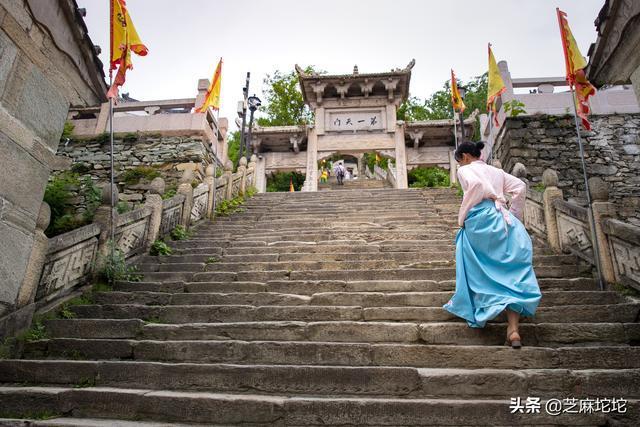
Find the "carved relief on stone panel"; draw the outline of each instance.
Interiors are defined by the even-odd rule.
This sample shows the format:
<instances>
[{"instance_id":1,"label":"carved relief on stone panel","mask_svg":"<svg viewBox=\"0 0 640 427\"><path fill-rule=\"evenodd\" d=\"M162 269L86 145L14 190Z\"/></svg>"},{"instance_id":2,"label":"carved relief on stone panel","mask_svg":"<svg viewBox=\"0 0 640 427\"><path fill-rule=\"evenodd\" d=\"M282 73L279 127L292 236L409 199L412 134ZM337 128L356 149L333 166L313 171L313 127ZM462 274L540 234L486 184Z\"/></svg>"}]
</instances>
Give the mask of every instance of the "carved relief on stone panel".
<instances>
[{"instance_id":1,"label":"carved relief on stone panel","mask_svg":"<svg viewBox=\"0 0 640 427\"><path fill-rule=\"evenodd\" d=\"M557 222L561 248L565 251L570 252L594 264L593 247L591 240L590 231L587 224L564 213L558 212L557 217Z\"/></svg>"},{"instance_id":2,"label":"carved relief on stone panel","mask_svg":"<svg viewBox=\"0 0 640 427\"><path fill-rule=\"evenodd\" d=\"M544 210L542 205L530 199L527 199L525 204L524 215L524 223L527 229L531 230L537 233L544 235L546 234L546 225L544 215Z\"/></svg>"},{"instance_id":3,"label":"carved relief on stone panel","mask_svg":"<svg viewBox=\"0 0 640 427\"><path fill-rule=\"evenodd\" d=\"M183 204L180 204L173 207L163 210L161 223L160 230L160 235L163 236L171 232L176 226L180 224L182 214Z\"/></svg>"},{"instance_id":4,"label":"carved relief on stone panel","mask_svg":"<svg viewBox=\"0 0 640 427\"><path fill-rule=\"evenodd\" d=\"M125 226L116 232L115 241L116 239L116 248L122 251L125 255L127 257L135 254L144 248L145 239L147 232L149 219L148 215L139 220Z\"/></svg>"},{"instance_id":5,"label":"carved relief on stone panel","mask_svg":"<svg viewBox=\"0 0 640 427\"><path fill-rule=\"evenodd\" d=\"M615 268L616 272L616 276L625 278L638 284L640 284L640 247L624 241L614 236L610 236L610 243L611 251L613 255Z\"/></svg>"},{"instance_id":6,"label":"carved relief on stone panel","mask_svg":"<svg viewBox=\"0 0 640 427\"><path fill-rule=\"evenodd\" d=\"M215 192L215 199L216 205L217 205L222 202L225 198L226 192L226 190L224 186L217 188Z\"/></svg>"},{"instance_id":7,"label":"carved relief on stone panel","mask_svg":"<svg viewBox=\"0 0 640 427\"><path fill-rule=\"evenodd\" d=\"M232 184L232 196L235 197L239 194L240 190L240 180L242 179L235 179Z\"/></svg>"},{"instance_id":8,"label":"carved relief on stone panel","mask_svg":"<svg viewBox=\"0 0 640 427\"><path fill-rule=\"evenodd\" d=\"M70 288L81 282L88 277L94 264L97 248L98 240L94 237L69 248L53 254L48 255L37 291L37 299L40 299L57 291L64 288Z\"/></svg>"},{"instance_id":9,"label":"carved relief on stone panel","mask_svg":"<svg viewBox=\"0 0 640 427\"><path fill-rule=\"evenodd\" d=\"M208 192L204 192L193 199L193 205L190 218L191 222L197 221L205 217L208 203Z\"/></svg>"}]
</instances>

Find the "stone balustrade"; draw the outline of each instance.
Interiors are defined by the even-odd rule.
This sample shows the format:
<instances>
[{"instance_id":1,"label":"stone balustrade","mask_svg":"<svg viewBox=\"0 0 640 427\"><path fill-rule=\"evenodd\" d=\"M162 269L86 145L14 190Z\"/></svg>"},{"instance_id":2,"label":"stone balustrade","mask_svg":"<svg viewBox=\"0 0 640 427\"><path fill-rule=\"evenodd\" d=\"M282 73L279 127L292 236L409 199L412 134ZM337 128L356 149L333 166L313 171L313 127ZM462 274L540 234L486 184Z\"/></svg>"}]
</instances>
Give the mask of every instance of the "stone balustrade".
<instances>
[{"instance_id":1,"label":"stone balustrade","mask_svg":"<svg viewBox=\"0 0 640 427\"><path fill-rule=\"evenodd\" d=\"M255 184L256 155L249 162L242 158L237 173L232 173L232 165L229 161L221 178L216 178L213 164L206 169L206 180L195 188L191 186L193 172L186 169L176 195L163 201L160 196L164 191L164 181L161 177L153 179L144 205L139 209L123 214L111 213L111 195L108 186L103 189L102 204L99 208L94 223L50 239L43 238L41 244L35 245L29 267L32 280L25 284L23 306L35 302L41 306L69 294L75 289L91 280L110 250L110 222L113 214L115 227L114 234L115 246L127 260L146 253L155 240L166 237L176 226L182 225L188 228L198 221L214 218L216 206L223 201L242 195ZM44 201L37 229L41 232L48 226L50 211ZM116 188L113 195L117 201L118 193Z\"/></svg>"},{"instance_id":2,"label":"stone balustrade","mask_svg":"<svg viewBox=\"0 0 640 427\"><path fill-rule=\"evenodd\" d=\"M543 240L557 253L571 253L595 266L599 260L603 281L608 284L618 283L640 289L640 227L618 219L617 210L609 199L607 184L599 177L589 178L590 193L592 202L591 209L563 199L563 192L558 187L558 175L554 170L548 169L543 174L544 191L540 192L528 187L524 215L524 224L534 237ZM592 213L596 229L592 229L590 217ZM594 246L594 236L598 247Z\"/></svg>"}]
</instances>

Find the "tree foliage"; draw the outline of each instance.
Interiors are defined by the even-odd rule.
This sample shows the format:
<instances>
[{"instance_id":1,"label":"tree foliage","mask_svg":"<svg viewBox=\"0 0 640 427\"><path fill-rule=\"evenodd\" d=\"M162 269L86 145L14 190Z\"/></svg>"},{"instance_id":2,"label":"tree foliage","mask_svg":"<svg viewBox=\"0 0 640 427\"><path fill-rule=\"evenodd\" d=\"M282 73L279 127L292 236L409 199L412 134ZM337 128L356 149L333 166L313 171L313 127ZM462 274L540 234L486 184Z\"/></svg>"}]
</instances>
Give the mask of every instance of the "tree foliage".
<instances>
[{"instance_id":1,"label":"tree foliage","mask_svg":"<svg viewBox=\"0 0 640 427\"><path fill-rule=\"evenodd\" d=\"M453 117L451 102L451 93L450 82L448 79L443 85L442 89L437 91L427 98L411 97L398 108L397 116L398 120L415 121L445 119ZM476 77L469 82L465 84L459 80L459 85L464 85L466 89L466 93L464 101L466 106L464 117L468 117L476 108L482 113L486 113L486 105L488 74L484 74Z\"/></svg>"},{"instance_id":2,"label":"tree foliage","mask_svg":"<svg viewBox=\"0 0 640 427\"><path fill-rule=\"evenodd\" d=\"M233 162L233 169L236 170L238 165L240 153L240 130L236 131L233 131L228 134L228 138L227 142L228 146L228 155L229 159Z\"/></svg>"},{"instance_id":3,"label":"tree foliage","mask_svg":"<svg viewBox=\"0 0 640 427\"><path fill-rule=\"evenodd\" d=\"M287 73L277 70L272 74L268 74L263 81L266 89L264 91L264 102L259 111L265 115L258 118L257 123L261 126L277 126L300 125L309 124L313 123L313 114L307 105L305 105L299 83L298 76L295 70ZM304 71L309 74L316 72L312 66L308 66Z\"/></svg>"},{"instance_id":4,"label":"tree foliage","mask_svg":"<svg viewBox=\"0 0 640 427\"><path fill-rule=\"evenodd\" d=\"M300 173L294 172L278 172L272 174L268 176L267 181L267 192L286 192L290 190L290 183L293 182L294 190L299 192L305 180L305 175Z\"/></svg>"},{"instance_id":5,"label":"tree foliage","mask_svg":"<svg viewBox=\"0 0 640 427\"><path fill-rule=\"evenodd\" d=\"M448 170L438 167L417 167L408 172L408 182L410 188L437 187L450 187L450 178Z\"/></svg>"}]
</instances>

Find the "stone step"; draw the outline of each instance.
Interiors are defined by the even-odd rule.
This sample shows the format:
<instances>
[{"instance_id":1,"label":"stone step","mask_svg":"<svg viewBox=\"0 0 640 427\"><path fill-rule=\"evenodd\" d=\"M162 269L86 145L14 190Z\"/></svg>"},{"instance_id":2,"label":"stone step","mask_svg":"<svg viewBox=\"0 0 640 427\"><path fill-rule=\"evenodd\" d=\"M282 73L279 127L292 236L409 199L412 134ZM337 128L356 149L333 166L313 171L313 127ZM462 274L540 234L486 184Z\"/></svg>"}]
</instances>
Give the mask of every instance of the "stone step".
<instances>
[{"instance_id":1,"label":"stone step","mask_svg":"<svg viewBox=\"0 0 640 427\"><path fill-rule=\"evenodd\" d=\"M104 387L87 388L53 387L7 387L0 388L0 400L8 411L19 414L37 411L68 412L72 407L75 417L108 418L117 413L120 419L136 420L143 416L146 420L188 423L205 423L209 425L295 426L342 425L376 426L385 425L512 425L603 425L622 420L630 425L637 420L638 401L629 400L626 414L581 413L575 414L548 415L544 410L545 401L542 401L542 410L539 414L510 413L510 399L417 399L362 397L302 397L269 395L171 391L150 391L146 389L120 389Z\"/></svg>"},{"instance_id":2,"label":"stone step","mask_svg":"<svg viewBox=\"0 0 640 427\"><path fill-rule=\"evenodd\" d=\"M157 390L183 390L187 387L195 391L242 393L251 392L311 395L376 396L414 398L507 398L535 393L537 397L556 398L560 395L581 396L587 389L590 396L623 396L628 399L637 399L640 395L640 369L602 370L541 369L504 370L492 369L440 369L401 367L360 367L251 365L174 363L128 361L109 361L8 360L0 362L0 383L26 383L53 386L72 386L88 382L92 387L116 387Z\"/></svg>"},{"instance_id":3,"label":"stone step","mask_svg":"<svg viewBox=\"0 0 640 427\"><path fill-rule=\"evenodd\" d=\"M461 345L500 345L505 342L506 323L490 323L483 329L470 328L463 323L361 322L352 321L330 322L265 321L255 322L201 323L169 324L146 323L138 319L53 319L45 322L48 338L59 338L173 340L309 341L352 342L388 342ZM593 344L614 345L637 344L640 340L640 323L522 323L520 331L525 346L557 346Z\"/></svg>"},{"instance_id":4,"label":"stone step","mask_svg":"<svg viewBox=\"0 0 640 427\"><path fill-rule=\"evenodd\" d=\"M451 291L455 290L455 280L436 281L432 280L415 280L411 281L393 280L345 281L332 280L310 281L276 280L272 281L256 281L252 282L242 281L210 282L130 282L124 281L116 282L114 290L123 291L135 291L168 292L172 293L183 292L203 293L208 292L220 293L229 292L276 292L288 294L309 295L326 292L428 292ZM539 278L538 282L543 294L547 291L559 290L570 291L592 291L598 289L594 278L582 277L580 278Z\"/></svg>"},{"instance_id":5,"label":"stone step","mask_svg":"<svg viewBox=\"0 0 640 427\"><path fill-rule=\"evenodd\" d=\"M377 269L341 270L284 270L227 272L221 271L193 272L185 271L157 272L144 272L143 276L145 281L189 281L200 282L223 281L260 281L283 280L343 280L348 281L375 280L450 280L455 278L455 268L393 268L381 270ZM541 278L554 278L575 277L579 275L586 276L590 274L586 267L582 269L575 266L563 265L561 266L540 266L535 269L536 277Z\"/></svg>"},{"instance_id":6,"label":"stone step","mask_svg":"<svg viewBox=\"0 0 640 427\"><path fill-rule=\"evenodd\" d=\"M273 292L241 292L175 293L142 291L130 292L100 292L92 294L94 302L101 305L116 304L167 305L251 305L255 306L272 305L292 306L297 305L328 306L392 307L404 306L433 307L440 307L452 298L453 292L405 292L393 293L371 292L337 292L317 293L310 295L292 294ZM614 291L546 291L539 306L580 305L597 305L630 302L625 298Z\"/></svg>"},{"instance_id":7,"label":"stone step","mask_svg":"<svg viewBox=\"0 0 640 427\"><path fill-rule=\"evenodd\" d=\"M594 345L555 347L524 346L518 351L504 345L434 345L407 343L367 343L312 341L268 341L220 340L174 340L90 339L53 338L25 343L25 359L46 358L53 359L68 358L90 360L125 360L212 363L231 363L243 365L265 364L284 365L353 366L392 366L476 369L491 367L496 369L640 369L640 346L614 346Z\"/></svg>"},{"instance_id":8,"label":"stone step","mask_svg":"<svg viewBox=\"0 0 640 427\"><path fill-rule=\"evenodd\" d=\"M202 425L200 424L170 423L166 422L129 421L120 419L106 418L75 418L61 416L63 417L47 418L42 420L25 418L19 419L0 418L0 425L4 426L13 427L31 426L38 427L197 427Z\"/></svg>"},{"instance_id":9,"label":"stone step","mask_svg":"<svg viewBox=\"0 0 640 427\"><path fill-rule=\"evenodd\" d=\"M209 264L221 262L228 263L242 263L249 264L253 263L298 262L344 262L367 261L414 263L424 263L426 257L422 251L418 252L413 251L409 252L350 252L306 252L305 247L293 253L272 253L252 254L248 253L231 255L215 256L204 254L157 256L144 256L138 259L138 265L145 264L183 264L196 263ZM579 263L578 259L571 255L533 255L534 265L570 265ZM430 254L428 263L436 260L443 262L454 259L454 249L452 248L448 251L438 251L438 258Z\"/></svg>"},{"instance_id":10,"label":"stone step","mask_svg":"<svg viewBox=\"0 0 640 427\"><path fill-rule=\"evenodd\" d=\"M266 305L261 306L243 305L189 305L151 306L135 304L116 304L114 305L76 305L68 308L79 318L122 319L134 319L151 320L163 323L195 323L257 321L410 321L433 322L447 321L460 322L464 321L439 307L415 307L411 306L399 307L323 306L298 306ZM634 322L638 317L640 303L553 306L538 308L534 318L522 318L523 323L539 323L558 322L562 323L583 322L603 323L616 322ZM497 317L494 321L503 321L503 315Z\"/></svg>"}]
</instances>

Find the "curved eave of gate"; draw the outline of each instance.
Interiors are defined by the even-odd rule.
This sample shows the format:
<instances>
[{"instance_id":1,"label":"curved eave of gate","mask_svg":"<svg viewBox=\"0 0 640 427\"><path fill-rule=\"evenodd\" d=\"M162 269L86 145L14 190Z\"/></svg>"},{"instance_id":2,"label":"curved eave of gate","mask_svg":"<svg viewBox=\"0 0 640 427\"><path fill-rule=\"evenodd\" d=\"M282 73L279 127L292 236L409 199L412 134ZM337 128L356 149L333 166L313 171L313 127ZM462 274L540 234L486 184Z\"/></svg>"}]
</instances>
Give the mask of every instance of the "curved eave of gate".
<instances>
[{"instance_id":1,"label":"curved eave of gate","mask_svg":"<svg viewBox=\"0 0 640 427\"><path fill-rule=\"evenodd\" d=\"M449 146L453 147L455 145L454 128L454 119L442 119L440 120L435 120L407 122L405 126L405 143L407 147L412 147L416 149L421 147L444 146ZM467 137L473 134L475 124L478 112L476 109L469 117L464 120L465 134ZM458 135L461 129L457 128ZM459 122L457 124L459 128Z\"/></svg>"},{"instance_id":2,"label":"curved eave of gate","mask_svg":"<svg viewBox=\"0 0 640 427\"><path fill-rule=\"evenodd\" d=\"M295 126L281 126L257 127L252 130L252 135L250 143L254 153L281 152L292 152L297 153L301 151L306 151L307 139L309 128L305 125L297 125Z\"/></svg>"}]
</instances>

